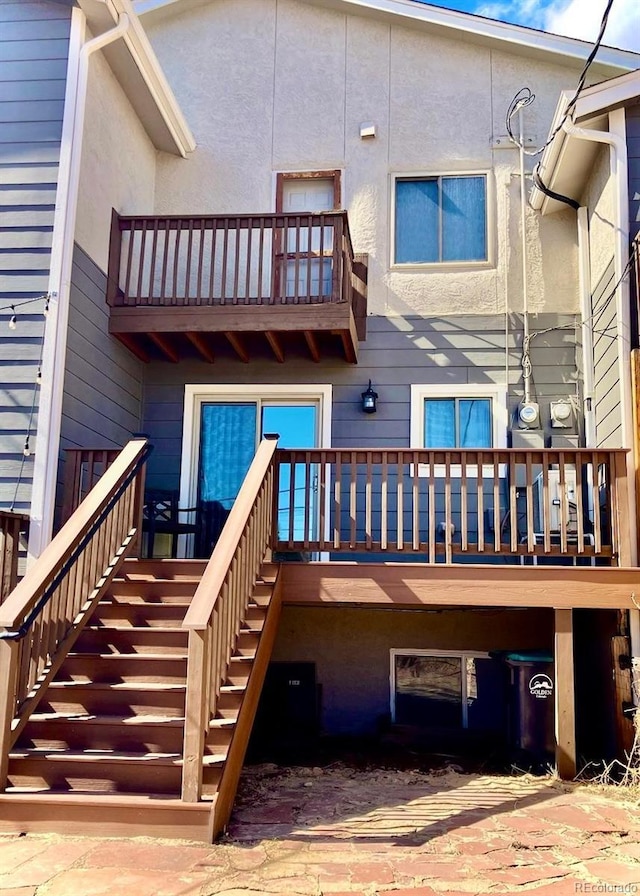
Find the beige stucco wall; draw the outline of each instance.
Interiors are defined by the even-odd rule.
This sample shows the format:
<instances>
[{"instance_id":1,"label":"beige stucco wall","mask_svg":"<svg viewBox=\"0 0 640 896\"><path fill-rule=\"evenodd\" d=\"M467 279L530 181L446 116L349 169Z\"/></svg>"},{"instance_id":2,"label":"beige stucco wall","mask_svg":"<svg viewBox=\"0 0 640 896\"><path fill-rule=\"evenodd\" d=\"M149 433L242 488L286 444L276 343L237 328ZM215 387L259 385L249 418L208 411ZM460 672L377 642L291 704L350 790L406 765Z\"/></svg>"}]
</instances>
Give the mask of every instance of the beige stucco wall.
<instances>
[{"instance_id":1,"label":"beige stucco wall","mask_svg":"<svg viewBox=\"0 0 640 896\"><path fill-rule=\"evenodd\" d=\"M101 53L96 53L91 59L87 94L76 227L76 241L102 270L106 273L112 208L123 214L151 214L153 210L156 158L157 153L123 91Z\"/></svg>"},{"instance_id":2,"label":"beige stucco wall","mask_svg":"<svg viewBox=\"0 0 640 896\"><path fill-rule=\"evenodd\" d=\"M315 662L317 681L322 687L322 725L326 733L355 733L374 729L379 720L389 713L390 689L390 650L404 648L478 651L551 648L553 644L553 614L547 610L409 611L369 609L284 607L272 661Z\"/></svg>"},{"instance_id":3,"label":"beige stucco wall","mask_svg":"<svg viewBox=\"0 0 640 896\"><path fill-rule=\"evenodd\" d=\"M536 144L544 141L560 90L574 83L577 71L498 51L289 0L215 0L201 7L172 12L148 26L150 38L197 139L198 149L187 161L160 156L156 184L156 209L161 213L195 213L258 212L273 209L276 171L343 169L343 204L348 208L355 249L370 254L369 309L371 313L413 314L493 313L522 308L522 281L518 152L505 146L505 114L510 100L523 85L531 85L538 99L526 113L526 133ZM390 263L392 173L435 173L489 171L491 264L479 267L393 269ZM527 256L530 310L576 311L577 307L575 229L569 213L544 222L532 211L527 212ZM377 126L376 139L360 140L359 124L371 121ZM552 252L551 264L542 261L541 245Z\"/></svg>"}]
</instances>

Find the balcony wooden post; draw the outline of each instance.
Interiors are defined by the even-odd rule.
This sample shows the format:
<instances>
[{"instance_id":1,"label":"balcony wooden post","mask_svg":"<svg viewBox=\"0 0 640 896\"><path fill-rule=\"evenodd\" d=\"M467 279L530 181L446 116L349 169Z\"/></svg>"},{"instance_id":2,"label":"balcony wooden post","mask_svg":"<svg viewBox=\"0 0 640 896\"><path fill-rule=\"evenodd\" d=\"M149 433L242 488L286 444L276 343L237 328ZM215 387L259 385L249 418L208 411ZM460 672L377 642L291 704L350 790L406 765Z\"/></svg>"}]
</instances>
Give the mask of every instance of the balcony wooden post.
<instances>
[{"instance_id":1,"label":"balcony wooden post","mask_svg":"<svg viewBox=\"0 0 640 896\"><path fill-rule=\"evenodd\" d=\"M569 609L555 609L555 695L556 761L559 777L564 780L572 780L577 774L576 753L575 720L574 646L573 641L573 611Z\"/></svg>"},{"instance_id":2,"label":"balcony wooden post","mask_svg":"<svg viewBox=\"0 0 640 896\"><path fill-rule=\"evenodd\" d=\"M106 296L107 304L112 307L118 304L120 268L121 262L122 237L120 225L120 218L115 209L112 209L108 263Z\"/></svg>"},{"instance_id":3,"label":"balcony wooden post","mask_svg":"<svg viewBox=\"0 0 640 896\"><path fill-rule=\"evenodd\" d=\"M617 565L624 567L632 566L631 539L630 533L631 529L627 467L627 456L623 453L617 452L612 455L611 461L612 471L611 496L613 504L612 522L615 534L614 547L617 552Z\"/></svg>"}]
</instances>

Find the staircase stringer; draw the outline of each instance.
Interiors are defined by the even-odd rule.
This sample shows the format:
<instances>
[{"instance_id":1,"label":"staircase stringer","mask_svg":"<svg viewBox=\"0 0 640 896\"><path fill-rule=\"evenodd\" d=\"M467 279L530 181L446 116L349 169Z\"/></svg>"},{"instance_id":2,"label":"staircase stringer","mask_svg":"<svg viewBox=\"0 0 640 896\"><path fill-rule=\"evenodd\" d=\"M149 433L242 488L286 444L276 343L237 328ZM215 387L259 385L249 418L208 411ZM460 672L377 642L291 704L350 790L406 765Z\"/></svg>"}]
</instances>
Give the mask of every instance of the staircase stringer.
<instances>
[{"instance_id":1,"label":"staircase stringer","mask_svg":"<svg viewBox=\"0 0 640 896\"><path fill-rule=\"evenodd\" d=\"M221 778L212 808L213 830L213 838L219 836L227 826L235 798L244 760L269 662L271 657L278 628L282 602L282 580L278 566L263 626L238 715L233 735L224 764Z\"/></svg>"}]
</instances>

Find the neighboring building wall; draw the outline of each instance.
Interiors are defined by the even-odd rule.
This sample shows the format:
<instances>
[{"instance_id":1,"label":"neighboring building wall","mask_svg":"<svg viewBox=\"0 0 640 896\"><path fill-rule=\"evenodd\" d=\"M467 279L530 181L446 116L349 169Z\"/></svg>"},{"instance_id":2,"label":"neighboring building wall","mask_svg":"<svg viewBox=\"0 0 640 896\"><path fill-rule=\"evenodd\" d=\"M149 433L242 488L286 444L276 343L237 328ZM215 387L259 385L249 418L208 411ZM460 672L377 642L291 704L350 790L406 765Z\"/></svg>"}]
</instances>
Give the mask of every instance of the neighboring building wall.
<instances>
[{"instance_id":1,"label":"neighboring building wall","mask_svg":"<svg viewBox=\"0 0 640 896\"><path fill-rule=\"evenodd\" d=\"M35 414L31 427L31 448L35 449L38 397L35 383L44 332L44 300L17 308L18 324L14 331L8 328L11 313L8 306L45 294L48 288L51 244L59 162L70 25L70 8L66 3L41 0L1 0L0 5L0 214L2 221L0 235L0 364L0 506L28 510L30 504L33 458L24 458L23 449L35 396Z\"/></svg>"},{"instance_id":2,"label":"neighboring building wall","mask_svg":"<svg viewBox=\"0 0 640 896\"><path fill-rule=\"evenodd\" d=\"M390 649L408 649L473 650L478 651L553 648L553 618L549 610L509 611L492 609L472 611L440 610L393 611L372 609L284 607L273 654L272 661L314 662L322 697L322 729L325 734L359 734L376 732L381 723L388 722L390 711Z\"/></svg>"},{"instance_id":3,"label":"neighboring building wall","mask_svg":"<svg viewBox=\"0 0 640 896\"><path fill-rule=\"evenodd\" d=\"M149 434L155 449L149 464L149 486L178 489L182 440L185 383L289 384L326 383L333 384L333 447L410 447L410 384L450 384L453 396L457 385L505 383L507 360L509 367L509 407L512 412L522 396L521 357L522 322L520 318L510 317L509 354L505 353L505 319L497 315L445 318L391 317L369 317L367 342L362 343L357 367L333 360L314 364L308 357L288 358L284 367L273 360L256 360L248 364L219 358L213 366L193 360L178 365L157 362L144 367L145 397L143 430ZM545 314L531 317L531 329L560 328L540 336L532 345L534 395L539 401L549 437L549 399L577 394L577 378L574 317ZM359 397L370 377L379 396L378 413L370 416L362 414Z\"/></svg>"},{"instance_id":4,"label":"neighboring building wall","mask_svg":"<svg viewBox=\"0 0 640 896\"><path fill-rule=\"evenodd\" d=\"M640 103L636 101L636 105L626 108L626 129L628 160L629 198L630 204L629 231L632 238L640 232Z\"/></svg>"},{"instance_id":5,"label":"neighboring building wall","mask_svg":"<svg viewBox=\"0 0 640 896\"><path fill-rule=\"evenodd\" d=\"M575 83L579 64L551 65L522 55L484 48L462 40L443 37L358 15L350 16L293 0L249 0L243 3L215 3L168 11L162 20L148 24L150 38L195 134L199 146L187 163L163 155L159 160L155 205L157 213L228 213L269 211L274 208L275 172L343 169L343 206L348 209L355 250L369 253L369 313L406 315L494 314L523 309L518 154L505 137L505 112L515 93L526 83L537 93L536 103L524 113L526 134L534 144L544 142L559 90ZM496 248L488 265L397 269L390 263L392 174L464 172L489 171L489 233ZM577 311L575 226L569 212L547 221L528 211L527 256L530 310ZM358 136L361 122L374 122L378 136L364 141Z\"/></svg>"},{"instance_id":6,"label":"neighboring building wall","mask_svg":"<svg viewBox=\"0 0 640 896\"><path fill-rule=\"evenodd\" d=\"M598 153L591 172L587 189L581 201L589 210L589 240L591 271L591 326L593 333L594 357L594 409L596 429L596 445L603 447L622 447L622 412L618 365L618 347L616 317L614 253L615 249L615 206L614 183L610 173L610 148L604 145Z\"/></svg>"}]
</instances>

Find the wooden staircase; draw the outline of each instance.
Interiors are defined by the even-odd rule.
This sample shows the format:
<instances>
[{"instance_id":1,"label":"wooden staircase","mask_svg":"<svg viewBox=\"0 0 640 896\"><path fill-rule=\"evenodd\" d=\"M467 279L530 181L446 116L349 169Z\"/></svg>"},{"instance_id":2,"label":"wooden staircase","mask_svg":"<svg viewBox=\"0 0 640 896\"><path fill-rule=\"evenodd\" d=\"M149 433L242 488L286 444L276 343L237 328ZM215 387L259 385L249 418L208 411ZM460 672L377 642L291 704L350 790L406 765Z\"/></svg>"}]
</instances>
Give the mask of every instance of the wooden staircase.
<instances>
[{"instance_id":1,"label":"wooden staircase","mask_svg":"<svg viewBox=\"0 0 640 896\"><path fill-rule=\"evenodd\" d=\"M0 831L31 831L120 836L145 835L211 841L227 823L277 627L280 605L276 566L264 563L253 589L204 740L201 798L197 801L183 801L182 792L188 636L182 622L206 567L205 561L151 561L127 560L99 603L9 753L7 788L0 796Z\"/></svg>"}]
</instances>

